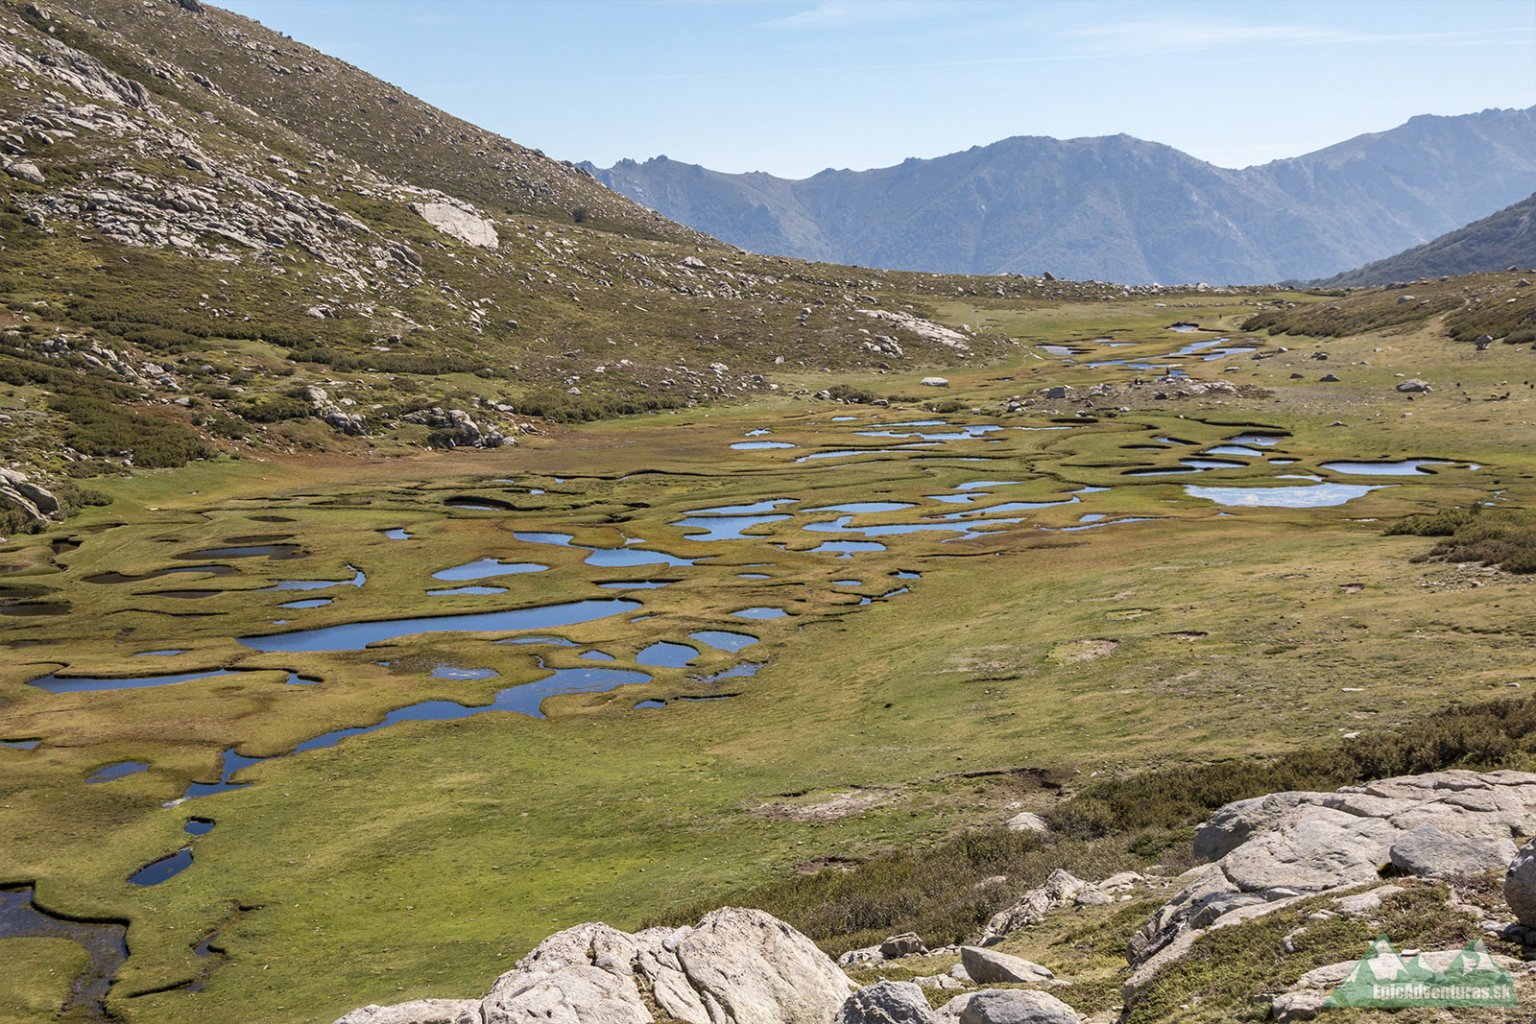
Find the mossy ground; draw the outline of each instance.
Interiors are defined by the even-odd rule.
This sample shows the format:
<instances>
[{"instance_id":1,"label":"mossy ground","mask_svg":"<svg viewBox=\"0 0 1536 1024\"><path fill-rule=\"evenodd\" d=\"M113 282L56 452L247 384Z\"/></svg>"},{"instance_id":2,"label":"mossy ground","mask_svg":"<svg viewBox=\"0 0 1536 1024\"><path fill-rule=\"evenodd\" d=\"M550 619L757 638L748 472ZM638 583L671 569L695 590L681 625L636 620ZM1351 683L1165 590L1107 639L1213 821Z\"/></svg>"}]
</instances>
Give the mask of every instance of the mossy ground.
<instances>
[{"instance_id":1,"label":"mossy ground","mask_svg":"<svg viewBox=\"0 0 1536 1024\"><path fill-rule=\"evenodd\" d=\"M1263 398L1129 399L1073 426L864 457L793 462L811 450L899 444L853 433L865 425L930 417L919 404L882 409L783 398L549 431L498 453L271 454L93 481L113 499L53 531L0 546L4 578L70 604L69 615L0 618L0 738L43 738L35 751L0 748L0 881L37 881L40 901L69 914L129 917L132 955L113 992L112 1009L128 1021L325 1021L360 1003L475 993L546 933L594 917L625 927L834 861L934 841L1057 799L1042 778L1074 788L1151 766L1283 751L1531 686L1531 579L1418 558L1433 542L1382 530L1399 516L1493 499L1520 506L1533 496L1531 355L1509 346L1478 355L1421 325L1407 333L1330 339L1324 364L1303 341L1258 339L1268 358L1186 363L1191 372L1266 389ZM707 685L694 677L735 663L718 651L641 686L548 700L543 721L509 714L399 726L249 770L250 788L167 810L189 781L213 776L222 748L272 755L330 728L375 723L390 709L436 697L476 703L539 672L529 647L492 645L484 635L431 634L352 654L257 655L233 642L236 635L391 616L495 609L619 593L594 582L675 579L666 589L631 592L655 618L614 617L559 631L582 647L541 649L550 666L578 666L577 651L599 647L627 668L644 645L713 627L761 636L741 657L766 665L755 677ZM1105 302L1041 310L946 306L945 319L994 325L1021 342L1022 361L949 372L952 387L937 396L902 375L835 376L848 385L959 403L949 421L1044 427L1081 410L1066 400L1003 415L1002 401L1055 384L1131 379L1136 370L1074 367L1025 345L1112 336L1135 343L1113 358L1159 356L1192 339L1165 329L1175 318L1233 329L1252 309L1219 295L1200 308ZM960 542L941 534L880 537L889 549L838 560L804 550L840 535L802 530L825 512L763 526L752 539L700 544L669 524L687 510L781 496L801 499L800 509L855 500L911 500L918 509L859 518L866 525L964 509L924 498L975 479L1020 480L978 503L1058 500L1084 485L1111 487ZM1320 468L1325 460L1384 456L1472 459L1483 469L1357 481L1393 485L1334 509L1223 509L1184 494L1184 484L1265 483L1279 471L1358 482ZM1251 424L1289 432L1276 446L1297 463L1149 479L1123 470L1174 464ZM237 575L91 584L95 573L141 574L188 562L178 556L259 534L302 544L304 559L234 559ZM58 667L104 675L226 666L267 670L149 689L52 696L24 683ZM592 568L580 549L520 543L512 530L562 530L591 545L643 538L647 546L713 560L690 567ZM433 571L486 556L551 564L549 572L503 578L506 595L425 598ZM217 819L185 873L147 890L126 883L133 869L180 846L189 813ZM191 946L216 929L227 956L199 993L160 990L199 975ZM281 578L343 579L364 569L368 584L310 594L262 591ZM96 767L133 758L151 770L104 786L82 784ZM500 677L475 683L431 678L437 662L497 669ZM798 449L733 452L728 446L759 426ZM24 1019L43 975L0 997L0 1011ZM1099 864L1145 862L1159 851L1120 839ZM1156 520L1061 534L1085 513ZM516 509L477 513L444 505L454 495L495 497ZM1411 401L1392 390L1398 372L1431 379L1436 389ZM637 701L714 692L738 696L637 711ZM1108 970L1112 941L1077 939L1094 971ZM787 618L747 623L728 613L752 605L784 606ZM881 600L898 569L922 572L909 593ZM335 597L326 608L284 612L276 605L303 595ZM284 686L287 670L321 678L313 687ZM219 591L194 600L159 594L185 588ZM176 658L134 658L163 647L188 649ZM1163 435L1197 443L1146 448Z\"/></svg>"}]
</instances>

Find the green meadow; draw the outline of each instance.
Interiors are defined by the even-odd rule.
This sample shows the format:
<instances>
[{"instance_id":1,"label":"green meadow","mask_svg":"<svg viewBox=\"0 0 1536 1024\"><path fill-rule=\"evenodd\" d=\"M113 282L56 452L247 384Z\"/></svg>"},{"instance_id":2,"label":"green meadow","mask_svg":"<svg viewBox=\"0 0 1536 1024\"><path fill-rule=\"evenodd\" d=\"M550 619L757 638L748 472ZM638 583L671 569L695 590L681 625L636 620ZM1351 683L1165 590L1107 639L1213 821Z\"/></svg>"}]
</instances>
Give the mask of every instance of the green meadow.
<instances>
[{"instance_id":1,"label":"green meadow","mask_svg":"<svg viewBox=\"0 0 1536 1024\"><path fill-rule=\"evenodd\" d=\"M806 374L775 396L576 426L552 426L496 452L257 453L91 481L108 499L46 532L0 545L0 583L19 599L0 610L0 740L41 742L0 749L0 884L36 884L37 904L64 917L127 920L130 952L106 1005L122 1021L327 1021L362 1003L477 993L547 933L592 918L627 928L808 879L850 877L902 850L949 851L1023 809L1047 812L1089 788L1181 766L1285 755L1507 696L1534 685L1531 576L1426 556L1437 539L1387 529L1407 516L1490 503L1519 509L1534 498L1532 353L1523 345L1476 352L1427 321L1325 339L1241 330L1256 300L1316 303L1318 296L1245 294L1031 306L967 297L938 305L939 319L1005 335L1015 344L929 389L913 374ZM620 597L641 607L555 628L416 631L353 651L259 651L237 638L409 617L460 615ZM643 672L648 680L543 699L540 717L508 711L394 724L294 754L303 741L432 701L475 707L559 669ZM84 959L57 940L5 940L0 1021L48 1020ZM1186 486L1263 490L1326 484L1378 487L1327 507L1226 506L1186 492ZM1162 826L1061 848L1089 868L1146 867L1176 845ZM800 923L835 953L922 909L886 908ZM735 539L701 541L678 521L692 512L789 498ZM45 675L122 677L233 670L164 686L52 693L26 683ZM265 760L234 775L239 788L179 803L189 784L217 782L224 750ZM1447 459L1412 475L1366 476L1325 468L1325 462ZM549 568L458 582L432 574L487 558ZM1270 442L1196 473L1181 462L1233 438L1258 434ZM155 886L128 881L139 868L191 844L192 866ZM596 550L660 550L692 564L591 565ZM1234 385L1187 396L1149 371L1105 360L1181 367L1187 379ZM1077 941L1109 979L1120 952L1089 923ZM835 384L893 400L881 406L791 398ZM648 666L640 653L659 641L697 648L686 667ZM734 653L689 638L702 630L748 634L758 641ZM1189 342L1219 339L1240 354L1167 356ZM115 781L87 784L93 772L127 761L149 766ZM270 544L297 558L199 553ZM953 917L979 914L1030 880L1010 873L1010 887ZM493 671L479 680L433 675L439 666ZM847 554L812 549L842 540L882 546ZM528 531L569 533L571 545L518 539ZM1397 393L1403 374L1431 382L1429 393ZM1043 874L1053 853L1010 852ZM283 581L338 582L322 589L272 589ZM217 822L205 836L183 832L191 817ZM504 592L427 596L467 584ZM497 643L550 635L568 643ZM827 507L884 502L876 512ZM1108 980L1092 1004L1115 1002ZM732 449L756 440L794 447Z\"/></svg>"}]
</instances>

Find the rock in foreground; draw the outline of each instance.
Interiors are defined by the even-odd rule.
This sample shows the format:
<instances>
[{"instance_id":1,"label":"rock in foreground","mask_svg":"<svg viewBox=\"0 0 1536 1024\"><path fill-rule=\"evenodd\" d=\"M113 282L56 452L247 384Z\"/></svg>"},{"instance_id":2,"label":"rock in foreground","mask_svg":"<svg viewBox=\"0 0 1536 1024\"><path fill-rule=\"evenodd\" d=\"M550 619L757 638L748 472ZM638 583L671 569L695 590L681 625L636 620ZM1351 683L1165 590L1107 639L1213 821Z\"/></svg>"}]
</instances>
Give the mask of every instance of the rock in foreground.
<instances>
[{"instance_id":1,"label":"rock in foreground","mask_svg":"<svg viewBox=\"0 0 1536 1024\"><path fill-rule=\"evenodd\" d=\"M647 1024L675 1021L685 1024L828 1024L857 986L803 934L762 911L724 907L707 915L694 927L648 929L632 934L591 922L552 935L495 982L484 1001L420 1000L391 1007L368 1006L345 1016L336 1024Z\"/></svg>"}]
</instances>

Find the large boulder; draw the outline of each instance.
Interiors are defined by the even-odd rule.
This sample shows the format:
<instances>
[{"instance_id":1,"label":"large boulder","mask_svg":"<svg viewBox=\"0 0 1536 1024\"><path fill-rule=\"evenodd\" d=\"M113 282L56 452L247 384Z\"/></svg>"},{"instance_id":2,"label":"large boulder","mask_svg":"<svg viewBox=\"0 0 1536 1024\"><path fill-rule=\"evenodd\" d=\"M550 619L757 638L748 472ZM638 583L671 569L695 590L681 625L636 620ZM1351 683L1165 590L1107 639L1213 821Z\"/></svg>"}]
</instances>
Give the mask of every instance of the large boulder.
<instances>
[{"instance_id":1,"label":"large boulder","mask_svg":"<svg viewBox=\"0 0 1536 1024\"><path fill-rule=\"evenodd\" d=\"M804 935L762 911L726 907L707 915L694 927L650 929L632 934L591 922L552 935L495 982L484 1001L419 1001L391 1007L369 1006L345 1017L337 1024L666 1024L828 1024L857 986ZM415 1019L411 1014L472 1012L475 1016Z\"/></svg>"},{"instance_id":2,"label":"large boulder","mask_svg":"<svg viewBox=\"0 0 1536 1024\"><path fill-rule=\"evenodd\" d=\"M927 953L928 949L917 933L907 932L885 938L878 948L880 954L883 959L895 959L911 955Z\"/></svg>"},{"instance_id":3,"label":"large boulder","mask_svg":"<svg viewBox=\"0 0 1536 1024\"><path fill-rule=\"evenodd\" d=\"M824 1024L855 987L845 974L804 935L763 911L724 907L705 916L677 947L678 957L689 981L708 1003L712 1000L721 1011L723 1024Z\"/></svg>"},{"instance_id":4,"label":"large boulder","mask_svg":"<svg viewBox=\"0 0 1536 1024\"><path fill-rule=\"evenodd\" d=\"M409 208L440 232L467 244L493 250L499 248L499 236L493 224L480 216L472 207L457 201L436 201L423 203L413 203Z\"/></svg>"},{"instance_id":5,"label":"large boulder","mask_svg":"<svg viewBox=\"0 0 1536 1024\"><path fill-rule=\"evenodd\" d=\"M939 1011L940 1024L1079 1024L1081 1017L1071 1006L1049 993L1027 990L985 990L955 997Z\"/></svg>"},{"instance_id":6,"label":"large boulder","mask_svg":"<svg viewBox=\"0 0 1536 1024\"><path fill-rule=\"evenodd\" d=\"M61 509L60 502L54 494L29 479L25 474L0 466L0 506L9 506L19 509L28 520L38 522L57 516Z\"/></svg>"},{"instance_id":7,"label":"large boulder","mask_svg":"<svg viewBox=\"0 0 1536 1024\"><path fill-rule=\"evenodd\" d=\"M965 945L961 950L962 965L972 980L979 984L1044 982L1054 978L1053 972L1039 964L1014 956L989 949Z\"/></svg>"},{"instance_id":8,"label":"large boulder","mask_svg":"<svg viewBox=\"0 0 1536 1024\"><path fill-rule=\"evenodd\" d=\"M860 989L846 1000L834 1020L835 1024L935 1024L936 1019L921 988L913 982L894 982L881 980L878 984Z\"/></svg>"},{"instance_id":9,"label":"large boulder","mask_svg":"<svg viewBox=\"0 0 1536 1024\"><path fill-rule=\"evenodd\" d=\"M1536 839L1523 845L1508 867L1503 887L1507 903L1521 924L1536 928Z\"/></svg>"}]
</instances>

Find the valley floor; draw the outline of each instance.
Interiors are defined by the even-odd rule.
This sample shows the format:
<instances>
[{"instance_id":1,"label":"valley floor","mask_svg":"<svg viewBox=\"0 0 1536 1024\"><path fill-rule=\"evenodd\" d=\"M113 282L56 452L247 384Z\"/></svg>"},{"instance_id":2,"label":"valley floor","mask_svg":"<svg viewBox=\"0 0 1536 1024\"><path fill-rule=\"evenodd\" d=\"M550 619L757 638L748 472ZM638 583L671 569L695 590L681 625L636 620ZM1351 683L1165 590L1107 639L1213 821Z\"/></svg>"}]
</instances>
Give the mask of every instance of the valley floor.
<instances>
[{"instance_id":1,"label":"valley floor","mask_svg":"<svg viewBox=\"0 0 1536 1024\"><path fill-rule=\"evenodd\" d=\"M882 407L783 398L551 431L497 452L245 458L114 479L100 485L114 500L48 532L0 545L0 885L35 885L36 904L66 918L126 921L129 952L105 1003L123 1021L328 1021L357 1004L472 991L553 930L596 918L624 928L782 879L1041 810L1083 783L1162 764L1281 752L1500 695L1533 682L1532 579L1478 566L1419 560L1433 541L1383 532L1402 515L1486 502L1524 508L1536 497L1531 351L1454 344L1429 327L1319 342L1243 334L1239 299L1214 295L1204 308L1102 303L1025 311L954 304L943 316L1020 340L1016 361L949 374L947 390L882 376L838 382L923 397ZM49 1020L84 962L77 944L34 936L1 940L0 1021ZM169 877L133 878L141 868L186 848L191 862ZM1430 381L1430 392L1398 393L1404 376ZM1173 365L1186 376L1132 386ZM1434 459L1393 469L1349 464Z\"/></svg>"}]
</instances>

